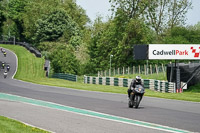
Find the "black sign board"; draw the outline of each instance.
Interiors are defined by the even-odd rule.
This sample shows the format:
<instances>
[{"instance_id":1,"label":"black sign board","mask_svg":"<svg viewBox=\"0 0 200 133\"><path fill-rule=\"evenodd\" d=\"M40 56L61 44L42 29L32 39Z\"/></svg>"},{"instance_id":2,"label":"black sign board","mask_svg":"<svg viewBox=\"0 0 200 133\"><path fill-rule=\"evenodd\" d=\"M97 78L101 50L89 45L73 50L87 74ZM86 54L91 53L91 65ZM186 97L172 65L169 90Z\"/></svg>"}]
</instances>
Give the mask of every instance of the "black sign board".
<instances>
[{"instance_id":1,"label":"black sign board","mask_svg":"<svg viewBox=\"0 0 200 133\"><path fill-rule=\"evenodd\" d=\"M136 60L148 60L148 45L134 45L133 53L135 61Z\"/></svg>"}]
</instances>

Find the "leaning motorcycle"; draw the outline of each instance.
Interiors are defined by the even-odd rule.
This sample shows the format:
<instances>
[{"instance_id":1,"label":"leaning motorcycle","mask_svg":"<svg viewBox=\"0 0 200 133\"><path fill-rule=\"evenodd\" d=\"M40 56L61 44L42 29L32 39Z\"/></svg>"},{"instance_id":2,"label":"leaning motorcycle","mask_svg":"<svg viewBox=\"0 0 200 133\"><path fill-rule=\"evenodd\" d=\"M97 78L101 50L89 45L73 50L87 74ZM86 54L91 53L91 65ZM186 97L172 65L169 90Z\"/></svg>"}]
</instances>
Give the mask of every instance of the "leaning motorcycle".
<instances>
[{"instance_id":1,"label":"leaning motorcycle","mask_svg":"<svg viewBox=\"0 0 200 133\"><path fill-rule=\"evenodd\" d=\"M130 108L134 108L132 107L138 108L141 100L142 100L143 94L144 96L145 91L144 87L141 85L135 85L137 86L133 89L132 87L132 91L130 95L130 99L128 103L129 107Z\"/></svg>"}]
</instances>

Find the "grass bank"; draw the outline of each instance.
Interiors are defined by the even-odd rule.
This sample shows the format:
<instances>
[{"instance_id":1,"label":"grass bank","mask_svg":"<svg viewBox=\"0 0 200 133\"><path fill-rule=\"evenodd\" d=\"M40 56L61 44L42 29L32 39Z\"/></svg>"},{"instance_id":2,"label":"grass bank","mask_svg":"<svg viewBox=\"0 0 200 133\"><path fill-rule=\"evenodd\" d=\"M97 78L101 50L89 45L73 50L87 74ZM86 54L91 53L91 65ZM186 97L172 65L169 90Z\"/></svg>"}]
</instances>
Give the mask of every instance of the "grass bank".
<instances>
[{"instance_id":1,"label":"grass bank","mask_svg":"<svg viewBox=\"0 0 200 133\"><path fill-rule=\"evenodd\" d=\"M15 120L11 119L1 116L0 117L0 132L3 133L49 133L49 132L39 129L38 128L29 126Z\"/></svg>"},{"instance_id":2,"label":"grass bank","mask_svg":"<svg viewBox=\"0 0 200 133\"><path fill-rule=\"evenodd\" d=\"M7 45L0 45L0 47L3 47L11 50L16 53L17 57L18 55L18 60L19 64L17 73L15 77L17 79L18 79L35 83L40 84L46 85L63 87L77 89L93 91L97 91L106 92L116 93L127 94L127 88L123 87L111 86L95 85L91 84L85 84L82 82L73 82L65 80L60 79L46 78L43 70L44 60L43 58L37 58L23 47L19 46ZM180 100L191 101L200 102L200 92L196 90L200 90L200 85L196 85L198 86L195 86L191 89L183 93L178 93L174 94L170 93L162 93L156 92L146 89L146 91L145 95L147 96L163 98ZM151 79L153 77L145 77L146 79L149 78Z\"/></svg>"}]
</instances>

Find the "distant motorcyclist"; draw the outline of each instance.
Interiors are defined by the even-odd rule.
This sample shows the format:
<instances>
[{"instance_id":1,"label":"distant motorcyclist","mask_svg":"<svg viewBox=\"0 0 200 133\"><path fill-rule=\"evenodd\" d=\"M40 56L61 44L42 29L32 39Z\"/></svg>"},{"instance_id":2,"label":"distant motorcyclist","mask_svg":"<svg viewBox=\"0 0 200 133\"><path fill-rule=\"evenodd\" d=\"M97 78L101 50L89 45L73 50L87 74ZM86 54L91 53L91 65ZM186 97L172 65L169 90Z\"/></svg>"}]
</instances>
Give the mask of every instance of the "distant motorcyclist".
<instances>
[{"instance_id":1,"label":"distant motorcyclist","mask_svg":"<svg viewBox=\"0 0 200 133\"><path fill-rule=\"evenodd\" d=\"M6 78L8 73L7 72L6 70L4 73L4 78Z\"/></svg>"},{"instance_id":2,"label":"distant motorcyclist","mask_svg":"<svg viewBox=\"0 0 200 133\"><path fill-rule=\"evenodd\" d=\"M10 69L10 65L8 63L7 65L7 71L9 72Z\"/></svg>"},{"instance_id":3,"label":"distant motorcyclist","mask_svg":"<svg viewBox=\"0 0 200 133\"><path fill-rule=\"evenodd\" d=\"M128 90L127 89L128 95L129 100L130 99L130 95L133 90L134 88L135 90L136 85L142 85L143 87L143 84L141 80L141 77L140 76L136 76L136 78L132 80L132 81Z\"/></svg>"},{"instance_id":4,"label":"distant motorcyclist","mask_svg":"<svg viewBox=\"0 0 200 133\"><path fill-rule=\"evenodd\" d=\"M2 61L2 69L4 69L5 65L4 61L3 63Z\"/></svg>"},{"instance_id":5,"label":"distant motorcyclist","mask_svg":"<svg viewBox=\"0 0 200 133\"><path fill-rule=\"evenodd\" d=\"M5 49L1 48L2 53L6 52L5 51Z\"/></svg>"},{"instance_id":6,"label":"distant motorcyclist","mask_svg":"<svg viewBox=\"0 0 200 133\"><path fill-rule=\"evenodd\" d=\"M7 53L6 52L3 53L4 55L5 58Z\"/></svg>"}]
</instances>

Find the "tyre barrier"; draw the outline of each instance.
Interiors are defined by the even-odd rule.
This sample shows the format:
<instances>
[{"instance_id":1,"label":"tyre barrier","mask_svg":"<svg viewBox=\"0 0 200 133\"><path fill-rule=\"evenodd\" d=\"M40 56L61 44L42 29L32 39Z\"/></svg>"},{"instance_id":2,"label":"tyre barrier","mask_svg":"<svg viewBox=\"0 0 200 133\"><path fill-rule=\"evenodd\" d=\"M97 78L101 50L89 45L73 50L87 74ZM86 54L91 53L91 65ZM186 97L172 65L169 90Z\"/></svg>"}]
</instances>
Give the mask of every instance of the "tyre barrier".
<instances>
[{"instance_id":1,"label":"tyre barrier","mask_svg":"<svg viewBox=\"0 0 200 133\"><path fill-rule=\"evenodd\" d=\"M89 84L94 84L105 85L116 86L125 87L129 87L131 83L132 79L121 78L107 77L96 77L84 76L84 83ZM149 89L163 93L176 93L175 88L175 83L171 82L157 80L151 79L142 79L142 81L144 85L145 89ZM92 78L92 83L90 81ZM186 84L184 83L182 82L182 84ZM188 87L184 88L184 89L188 89L186 88Z\"/></svg>"}]
</instances>

